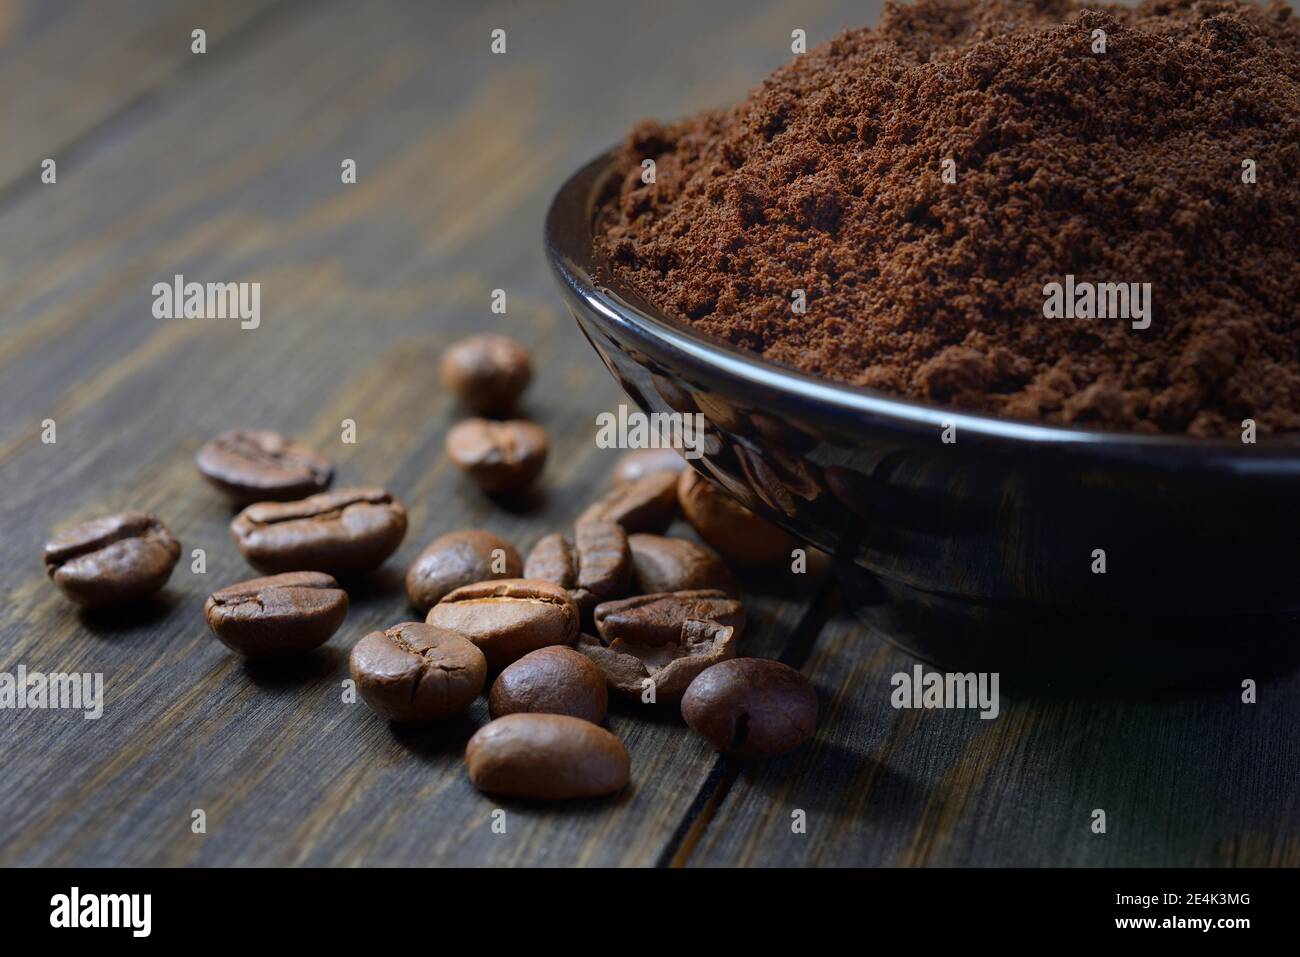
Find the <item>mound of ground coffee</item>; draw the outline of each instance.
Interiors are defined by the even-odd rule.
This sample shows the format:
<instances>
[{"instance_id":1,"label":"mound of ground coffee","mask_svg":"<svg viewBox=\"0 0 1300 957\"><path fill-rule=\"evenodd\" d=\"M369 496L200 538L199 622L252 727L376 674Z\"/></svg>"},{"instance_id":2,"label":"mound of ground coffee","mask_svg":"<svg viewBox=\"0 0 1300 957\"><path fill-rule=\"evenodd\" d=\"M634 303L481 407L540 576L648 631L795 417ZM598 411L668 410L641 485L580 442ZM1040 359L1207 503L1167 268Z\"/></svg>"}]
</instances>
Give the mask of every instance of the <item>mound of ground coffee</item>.
<instances>
[{"instance_id":1,"label":"mound of ground coffee","mask_svg":"<svg viewBox=\"0 0 1300 957\"><path fill-rule=\"evenodd\" d=\"M1226 0L1158 0L1134 9L1080 6L1070 0L923 0L911 6L887 5L879 29L849 31L778 70L737 107L666 125L642 122L619 153L622 179L600 214L597 247L614 275L665 311L740 346L815 374L932 402L1026 419L1148 432L1238 436L1247 417L1265 434L1300 430L1300 177L1300 26L1285 5L1258 7ZM1109 306L1048 311L1051 282L1070 290L1103 283L1135 284L1133 307L1149 282L1148 315L1128 317L1112 286ZM654 159L654 182L643 182L644 159Z\"/></svg>"}]
</instances>

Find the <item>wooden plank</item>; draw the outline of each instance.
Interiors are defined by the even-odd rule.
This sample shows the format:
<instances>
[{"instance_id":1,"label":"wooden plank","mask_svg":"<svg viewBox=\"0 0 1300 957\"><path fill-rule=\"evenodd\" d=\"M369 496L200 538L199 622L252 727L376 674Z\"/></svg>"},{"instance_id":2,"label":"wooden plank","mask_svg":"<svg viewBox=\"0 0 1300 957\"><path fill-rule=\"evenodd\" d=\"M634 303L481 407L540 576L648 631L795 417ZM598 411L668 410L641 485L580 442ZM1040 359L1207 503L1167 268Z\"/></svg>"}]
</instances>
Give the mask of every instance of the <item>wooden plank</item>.
<instances>
[{"instance_id":1,"label":"wooden plank","mask_svg":"<svg viewBox=\"0 0 1300 957\"><path fill-rule=\"evenodd\" d=\"M72 173L80 141L159 85L174 83L180 70L213 65L191 51L191 32L200 27L207 33L208 57L220 58L224 42L238 37L275 6L273 0L178 0L168 3L129 1L114 3L111 10L91 0L0 0L0 130L4 130L4 149L0 153L0 191L20 180L29 184L39 182L41 160L54 157L62 173Z\"/></svg>"},{"instance_id":2,"label":"wooden plank","mask_svg":"<svg viewBox=\"0 0 1300 957\"><path fill-rule=\"evenodd\" d=\"M779 760L733 769L737 779L704 830L689 861L697 865L942 866L1296 866L1300 861L1300 799L1295 786L1300 744L1293 733L1300 697L1300 674L1261 682L1258 705L1244 704L1231 688L1217 696L1170 696L1152 700L1004 696L999 717L986 721L970 710L894 710L890 705L891 675L910 671L916 662L842 614L823 631L804 670L819 688L824 710L813 746ZM1092 811L1105 810L1107 833L1092 833ZM807 833L793 833L791 814L806 811Z\"/></svg>"},{"instance_id":3,"label":"wooden plank","mask_svg":"<svg viewBox=\"0 0 1300 957\"><path fill-rule=\"evenodd\" d=\"M18 194L0 214L7 255L0 266L8 306L0 333L1 463L8 481L0 553L11 574L0 622L0 669L103 671L108 704L98 722L59 712L7 712L0 759L24 771L0 781L0 864L656 863L672 845L716 758L680 725L611 717L634 755L634 787L619 800L559 809L509 804L506 837L487 827L494 803L469 788L460 751L484 713L425 734L397 732L363 708L339 702L347 648L364 632L407 618L400 572L430 538L453 527L488 526L525 548L544 532L564 527L603 486L611 455L594 449L595 416L619 395L567 316L560 315L540 249L540 219L558 181L655 103L669 114L738 94L782 55L781 43L740 63L712 56L708 30L729 29L733 11L708 10L702 35L685 44L677 25L688 3L647 21L672 39L668 60L656 62L642 22L591 3L555 12L501 7L454 13L428 5L313 5L267 24L224 61L122 115L58 186ZM291 672L245 668L208 636L199 611L207 592L250 575L227 538L230 511L196 478L190 460L202 439L232 424L267 424L306 438L336 459L340 482L385 484L410 505L413 530L397 556L357 595L346 626L326 650ZM467 486L442 457L443 434L461 413L435 385L436 355L453 336L490 326L511 331L530 346L538 372L526 411L549 429L553 444L543 492L521 510L504 511ZM186 545L207 550L206 575L180 566L160 605L132 615L78 616L43 579L37 554L52 526L130 505L161 513ZM261 282L263 321L256 331L213 320L157 320L150 315L151 285L180 272L192 279ZM754 624L747 652L777 654L805 612L809 582L747 596ZM511 54L495 59L487 52L488 29L501 24L510 31ZM643 84L599 82L612 65L647 73ZM490 316L489 291L508 289L509 315ZM359 183L339 184L341 158L358 160ZM744 21L782 34L784 12ZM57 419L57 444L38 441L43 417ZM341 419L357 420L358 444L340 443ZM207 812L207 834L190 833L191 811Z\"/></svg>"}]
</instances>

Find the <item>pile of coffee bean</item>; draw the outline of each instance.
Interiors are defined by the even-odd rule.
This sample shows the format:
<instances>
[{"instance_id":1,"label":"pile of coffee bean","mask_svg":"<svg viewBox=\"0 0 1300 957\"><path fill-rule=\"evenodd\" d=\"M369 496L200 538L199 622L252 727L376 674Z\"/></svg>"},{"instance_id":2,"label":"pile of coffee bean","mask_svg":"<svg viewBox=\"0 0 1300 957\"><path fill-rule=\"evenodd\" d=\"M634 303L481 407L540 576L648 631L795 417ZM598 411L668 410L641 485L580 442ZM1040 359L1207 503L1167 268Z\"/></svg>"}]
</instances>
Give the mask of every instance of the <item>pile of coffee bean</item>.
<instances>
[{"instance_id":1,"label":"pile of coffee bean","mask_svg":"<svg viewBox=\"0 0 1300 957\"><path fill-rule=\"evenodd\" d=\"M571 530L541 536L525 557L498 535L475 528L434 538L408 569L404 585L411 605L425 617L366 634L352 648L348 668L361 699L383 719L419 724L458 715L486 692L491 720L468 741L466 763L471 783L484 792L544 799L590 797L619 792L629 780L630 758L621 740L603 727L612 695L634 710L673 708L719 752L743 758L765 758L795 749L812 734L818 709L814 688L799 672L775 661L737 657L747 620L734 577L722 558L748 566L789 561L793 540L703 479L670 449L628 452L615 467L610 491L583 512ZM342 625L350 605L344 583L379 566L398 549L407 531L407 509L388 490L365 487L328 490L334 466L315 451L269 430L234 430L215 437L195 457L199 472L241 509L229 525L235 544L249 564L266 575L222 588L208 597L202 612L211 631L227 647L250 660L301 654L325 644ZM50 578L76 603L93 609L147 599L167 584L182 546L159 518L138 511L79 524L46 543L45 561ZM448 433L448 454L482 487L492 492L519 491L535 479L546 456L546 433L532 422L473 418ZM472 409L485 414L507 413L531 377L527 352L502 336L475 336L449 348L441 365L444 382ZM680 512L712 548L663 534Z\"/></svg>"}]
</instances>

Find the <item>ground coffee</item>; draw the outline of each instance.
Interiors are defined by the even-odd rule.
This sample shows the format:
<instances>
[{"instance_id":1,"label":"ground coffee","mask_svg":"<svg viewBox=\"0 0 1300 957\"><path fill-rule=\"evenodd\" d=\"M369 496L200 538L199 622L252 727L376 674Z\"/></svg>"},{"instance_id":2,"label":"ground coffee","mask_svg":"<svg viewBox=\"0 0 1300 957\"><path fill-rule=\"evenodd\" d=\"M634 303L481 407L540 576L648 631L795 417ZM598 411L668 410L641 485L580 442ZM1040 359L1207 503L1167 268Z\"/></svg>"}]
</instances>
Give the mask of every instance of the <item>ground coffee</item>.
<instances>
[{"instance_id":1,"label":"ground coffee","mask_svg":"<svg viewBox=\"0 0 1300 957\"><path fill-rule=\"evenodd\" d=\"M778 70L739 106L666 126L646 121L635 130L618 157L623 180L601 211L597 244L614 274L668 312L739 345L819 375L947 405L1031 419L1151 432L1234 436L1251 417L1262 433L1300 430L1300 265L1295 254L1300 219L1300 23L1281 2L1262 8L1225 0L1162 0L1131 9L1049 1L922 0L912 6L887 5L878 29L849 31ZM1078 282L1150 284L1150 327L1137 329L1128 317L1047 318L1045 286ZM645 159L655 160L654 183L645 183Z\"/></svg>"}]
</instances>

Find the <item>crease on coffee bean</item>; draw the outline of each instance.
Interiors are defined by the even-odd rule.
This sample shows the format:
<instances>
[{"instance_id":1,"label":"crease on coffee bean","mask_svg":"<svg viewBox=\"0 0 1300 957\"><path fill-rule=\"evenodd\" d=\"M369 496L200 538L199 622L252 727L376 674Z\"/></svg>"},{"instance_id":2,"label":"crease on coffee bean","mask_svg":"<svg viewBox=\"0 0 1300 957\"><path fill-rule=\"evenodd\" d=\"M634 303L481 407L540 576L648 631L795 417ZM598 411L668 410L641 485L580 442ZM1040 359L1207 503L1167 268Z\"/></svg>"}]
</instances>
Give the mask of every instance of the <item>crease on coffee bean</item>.
<instances>
[{"instance_id":1,"label":"crease on coffee bean","mask_svg":"<svg viewBox=\"0 0 1300 957\"><path fill-rule=\"evenodd\" d=\"M285 451L271 451L242 435L235 439L223 436L214 441L214 447L220 451L245 459L257 465L269 466L291 470L295 468L306 471L316 478L322 477L327 473L308 456L293 449Z\"/></svg>"},{"instance_id":2,"label":"crease on coffee bean","mask_svg":"<svg viewBox=\"0 0 1300 957\"><path fill-rule=\"evenodd\" d=\"M104 550L120 542L130 540L142 540L166 548L164 536L155 522L149 522L142 531L136 531L133 526L123 526L102 537L61 550L57 555L45 557L45 565L51 573L78 558Z\"/></svg>"},{"instance_id":3,"label":"crease on coffee bean","mask_svg":"<svg viewBox=\"0 0 1300 957\"><path fill-rule=\"evenodd\" d=\"M343 505L325 511L291 514L267 518L259 518L252 515L245 515L246 520L256 527L267 527L288 522L313 520L318 521L335 521L341 518L348 509L358 505L389 505L393 502L390 495L379 501L373 501L367 498L358 498Z\"/></svg>"}]
</instances>

